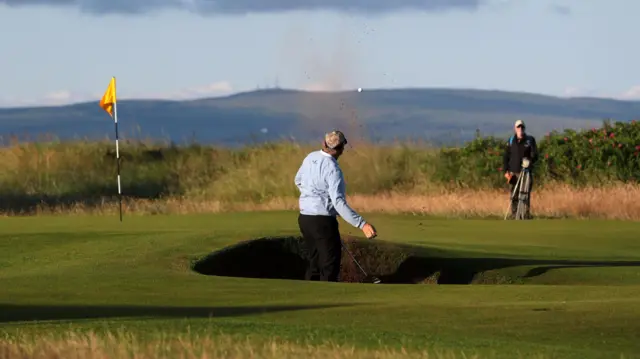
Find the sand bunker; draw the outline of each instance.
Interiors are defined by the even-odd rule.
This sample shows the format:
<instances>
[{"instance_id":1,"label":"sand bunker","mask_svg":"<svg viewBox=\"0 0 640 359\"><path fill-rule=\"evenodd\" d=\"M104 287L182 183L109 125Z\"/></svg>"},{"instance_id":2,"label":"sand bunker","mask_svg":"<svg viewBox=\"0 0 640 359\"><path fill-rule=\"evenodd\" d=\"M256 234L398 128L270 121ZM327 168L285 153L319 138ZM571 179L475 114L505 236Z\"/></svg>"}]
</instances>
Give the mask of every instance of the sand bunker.
<instances>
[{"instance_id":1,"label":"sand bunker","mask_svg":"<svg viewBox=\"0 0 640 359\"><path fill-rule=\"evenodd\" d=\"M373 241L365 241L345 238L345 245L369 275L380 278L383 284L468 284L473 282L478 272L478 263L469 266L468 260L460 262L459 259L443 258L428 254L428 249L401 245L377 240ZM273 237L245 241L212 253L194 263L192 269L198 273L206 275L233 277L303 280L307 266L306 253L302 240L298 237ZM369 281L355 264L347 253L343 250L340 278L340 282L360 283Z\"/></svg>"},{"instance_id":2,"label":"sand bunker","mask_svg":"<svg viewBox=\"0 0 640 359\"><path fill-rule=\"evenodd\" d=\"M617 267L640 266L640 262L612 261L604 262L598 261L546 260L497 258L486 257L478 258L468 258L456 256L433 248L404 245L376 240L360 240L344 237L343 242L369 275L380 278L383 284L526 284L527 279L543 275L547 272L560 269L594 267ZM307 256L301 237L272 237L245 241L215 252L193 263L192 270L203 275L234 277L304 280L307 263ZM369 283L371 278L366 278L347 253L343 250L340 282ZM564 275L561 284L586 284L580 275L573 278Z\"/></svg>"}]
</instances>

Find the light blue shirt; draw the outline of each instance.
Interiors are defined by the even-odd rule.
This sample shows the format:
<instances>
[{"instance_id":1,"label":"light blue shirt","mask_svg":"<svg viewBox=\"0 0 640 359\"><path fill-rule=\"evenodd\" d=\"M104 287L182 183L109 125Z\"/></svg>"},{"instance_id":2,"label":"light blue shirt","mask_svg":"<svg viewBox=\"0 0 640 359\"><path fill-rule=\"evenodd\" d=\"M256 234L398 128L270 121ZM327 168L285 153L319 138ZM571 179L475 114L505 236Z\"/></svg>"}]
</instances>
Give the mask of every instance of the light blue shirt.
<instances>
[{"instance_id":1,"label":"light blue shirt","mask_svg":"<svg viewBox=\"0 0 640 359\"><path fill-rule=\"evenodd\" d=\"M295 183L300 192L299 201L300 213L305 215L340 216L348 223L355 227L362 229L365 223L364 219L349 206L346 201L344 177L336 159L326 152L319 150L311 153L304 159L295 177Z\"/></svg>"}]
</instances>

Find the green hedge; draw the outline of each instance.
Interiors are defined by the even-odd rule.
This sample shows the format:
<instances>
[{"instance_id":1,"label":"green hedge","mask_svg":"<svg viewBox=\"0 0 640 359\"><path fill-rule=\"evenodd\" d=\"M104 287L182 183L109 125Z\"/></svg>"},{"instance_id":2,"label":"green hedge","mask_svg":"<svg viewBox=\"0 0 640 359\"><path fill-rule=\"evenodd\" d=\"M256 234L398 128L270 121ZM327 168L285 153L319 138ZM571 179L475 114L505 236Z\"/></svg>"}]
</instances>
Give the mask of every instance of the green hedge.
<instances>
[{"instance_id":1,"label":"green hedge","mask_svg":"<svg viewBox=\"0 0 640 359\"><path fill-rule=\"evenodd\" d=\"M541 138L536 138L539 152L539 158L534 170L536 182L541 185L560 182L575 185L600 185L612 182L627 182L637 183L640 178L640 125L637 121L627 122L617 122L605 121L602 127L578 131L569 129L561 132L555 131ZM450 183L453 178L458 186L471 187L496 187L505 185L502 174L502 158L507 140L490 137L479 137L461 148L445 149L441 150L437 159L436 179L442 183Z\"/></svg>"}]
</instances>

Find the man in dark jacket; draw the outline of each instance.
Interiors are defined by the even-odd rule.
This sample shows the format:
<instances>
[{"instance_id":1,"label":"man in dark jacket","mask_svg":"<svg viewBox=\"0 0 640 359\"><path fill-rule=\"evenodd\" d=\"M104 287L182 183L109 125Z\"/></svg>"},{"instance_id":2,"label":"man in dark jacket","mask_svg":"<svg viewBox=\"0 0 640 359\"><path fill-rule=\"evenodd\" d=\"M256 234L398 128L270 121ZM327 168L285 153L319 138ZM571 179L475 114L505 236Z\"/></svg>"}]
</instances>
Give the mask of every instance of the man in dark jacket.
<instances>
[{"instance_id":1,"label":"man in dark jacket","mask_svg":"<svg viewBox=\"0 0 640 359\"><path fill-rule=\"evenodd\" d=\"M514 125L515 134L508 139L503 158L503 165L504 175L510 185L511 189L510 194L512 195L519 176L523 171L523 162L528 165L528 171L532 174L534 166L538 159L538 153L536 141L533 136L526 134L526 128L523 120L517 120ZM525 189L528 193L526 207L526 218L530 218L530 214L529 210L530 204L530 194L532 187L532 176L530 176L529 185ZM518 201L518 195L517 194L511 198L512 203L511 208L511 214L515 217Z\"/></svg>"}]
</instances>

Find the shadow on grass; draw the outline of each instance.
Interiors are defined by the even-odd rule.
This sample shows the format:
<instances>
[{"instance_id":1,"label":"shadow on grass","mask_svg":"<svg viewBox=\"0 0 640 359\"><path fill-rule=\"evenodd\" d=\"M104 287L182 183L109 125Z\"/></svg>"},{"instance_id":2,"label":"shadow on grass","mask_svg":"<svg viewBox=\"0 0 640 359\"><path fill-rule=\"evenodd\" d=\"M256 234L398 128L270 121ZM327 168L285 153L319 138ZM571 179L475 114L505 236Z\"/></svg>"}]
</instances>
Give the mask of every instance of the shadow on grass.
<instances>
[{"instance_id":1,"label":"shadow on grass","mask_svg":"<svg viewBox=\"0 0 640 359\"><path fill-rule=\"evenodd\" d=\"M102 306L80 305L24 305L0 304L0 323L31 321L66 320L91 319L125 317L153 317L188 318L232 317L289 311L320 309L345 306L346 305L298 305L276 306L249 306L227 307L183 307L161 306Z\"/></svg>"},{"instance_id":2,"label":"shadow on grass","mask_svg":"<svg viewBox=\"0 0 640 359\"><path fill-rule=\"evenodd\" d=\"M521 282L525 278L531 278L542 275L554 269L595 267L640 267L640 261L587 261L516 259L494 258L429 258L412 256L400 264L395 272L381 277L386 283L400 283L404 284L419 283L431 278L438 284L504 284ZM489 272L518 266L536 266L520 277L512 277L502 273L489 273Z\"/></svg>"},{"instance_id":3,"label":"shadow on grass","mask_svg":"<svg viewBox=\"0 0 640 359\"><path fill-rule=\"evenodd\" d=\"M99 208L111 203L118 203L118 189L115 180L113 184L95 185L80 187L71 193L53 194L32 194L17 192L13 193L0 192L0 212L5 213L23 215L35 214L39 209L64 209L73 206L81 206L87 208ZM156 181L147 181L140 183L123 184L122 189L123 201L130 199L157 199L169 194L175 193L177 185L173 184L170 177Z\"/></svg>"},{"instance_id":4,"label":"shadow on grass","mask_svg":"<svg viewBox=\"0 0 640 359\"><path fill-rule=\"evenodd\" d=\"M529 278L541 275L552 269L579 267L623 267L640 266L640 261L590 261L482 258L467 258L451 257L445 252L427 248L377 241L347 240L344 244L367 272L380 278L385 284L411 284L426 283L449 284L504 284L521 282L525 278ZM274 238L263 238L242 242L215 252L193 263L192 268L195 272L206 275L253 278L271 278L297 280L304 280L307 263L307 253L300 238L296 237L278 237ZM365 280L365 276L348 255L343 251L340 277L342 282L361 282ZM529 270L527 274L517 277L510 277L503 273L496 273L491 271L520 266L539 266Z\"/></svg>"}]
</instances>

